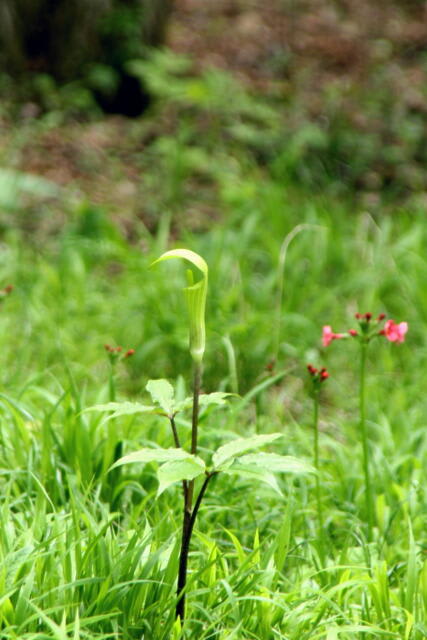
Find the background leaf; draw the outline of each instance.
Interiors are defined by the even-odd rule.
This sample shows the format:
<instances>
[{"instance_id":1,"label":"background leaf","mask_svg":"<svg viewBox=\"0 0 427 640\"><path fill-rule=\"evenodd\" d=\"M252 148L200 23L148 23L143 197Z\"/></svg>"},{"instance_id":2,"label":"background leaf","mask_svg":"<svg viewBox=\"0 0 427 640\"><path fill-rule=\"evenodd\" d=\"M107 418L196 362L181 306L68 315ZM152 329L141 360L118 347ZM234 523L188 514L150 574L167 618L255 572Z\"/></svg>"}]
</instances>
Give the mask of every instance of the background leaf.
<instances>
[{"instance_id":1,"label":"background leaf","mask_svg":"<svg viewBox=\"0 0 427 640\"><path fill-rule=\"evenodd\" d=\"M240 477L265 483L281 496L283 495L278 484L277 479L273 474L261 468L252 467L248 465L242 465L237 463L230 467L221 471L228 475L236 475Z\"/></svg>"}]
</instances>

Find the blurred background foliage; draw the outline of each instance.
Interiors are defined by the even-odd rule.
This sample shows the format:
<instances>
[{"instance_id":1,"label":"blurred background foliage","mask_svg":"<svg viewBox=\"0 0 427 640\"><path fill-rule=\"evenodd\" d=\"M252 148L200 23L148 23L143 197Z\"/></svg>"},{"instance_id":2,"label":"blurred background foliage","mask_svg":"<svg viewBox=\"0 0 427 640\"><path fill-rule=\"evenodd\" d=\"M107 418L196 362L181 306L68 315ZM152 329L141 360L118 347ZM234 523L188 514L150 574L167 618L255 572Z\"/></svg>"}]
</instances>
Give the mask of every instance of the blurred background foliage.
<instances>
[{"instance_id":1,"label":"blurred background foliage","mask_svg":"<svg viewBox=\"0 0 427 640\"><path fill-rule=\"evenodd\" d=\"M284 483L286 505L239 482L224 483L223 498L213 497L200 533L218 541L221 564L215 589L205 588L206 555L215 549L199 546L194 574L202 587L192 599L197 613L188 637L211 638L242 632L242 637L271 638L266 606L271 597L278 623L293 638L353 633L426 638L425 479L427 401L423 376L427 358L426 91L427 27L425 3L414 0L100 0L3 0L0 6L0 380L2 514L0 536L7 555L0 626L6 639L78 635L89 637L140 637L171 638L162 612L170 609L171 570L160 557L169 549L178 506L175 493L163 495L161 509L153 499L156 486L153 471L131 471L117 490L128 518L105 535L111 513L104 502L112 484L101 486L118 443L132 449L152 441L170 446L167 422L124 419L106 428L99 418L80 414L83 407L110 399L113 376L105 344L136 352L116 365L117 398L144 399L147 378L168 377L185 396L191 379L183 270L169 263L150 268L152 261L168 248L183 245L203 255L210 267L204 390L238 391L228 414L203 414L202 449L236 433L284 431L283 452L311 457L311 400L307 392L306 362L328 367L331 377L322 393L321 434L331 552L340 551L335 564L320 572L315 541L313 493L304 482ZM398 346L375 340L369 353L369 423L381 550L366 554L354 529L363 500L357 409L357 342L350 339L323 349L320 338L322 324L341 332L354 327L354 313L368 311L410 324L407 342ZM271 541L280 523L280 558L280 582L270 584ZM153 524L153 546L137 545L143 519ZM41 607L57 626L40 627ZM252 558L258 557L259 526L263 560L255 572ZM225 526L241 540L233 553ZM179 426L187 438L190 425L184 416ZM387 606L380 609L374 578ZM370 625L350 631L348 620ZM201 632L200 611L210 630Z\"/></svg>"},{"instance_id":2,"label":"blurred background foliage","mask_svg":"<svg viewBox=\"0 0 427 640\"><path fill-rule=\"evenodd\" d=\"M220 148L230 142L247 151L249 160L278 179L314 189L357 195L370 208L387 199L415 197L424 202L426 189L427 59L426 3L417 0L371 3L366 0L338 0L334 2L271 0L267 3L254 0L160 0L154 3L149 0L56 2L53 8L47 0L5 0L0 7L0 57L3 134L12 121L21 128L20 143L30 123L36 131L31 143L55 148L55 163L74 164L65 180L75 179L86 150L95 162L99 147L111 154L106 140L125 136L128 149L143 145L162 162L175 145L187 148L186 172L197 173L187 165L193 164L206 182L211 147ZM122 120L101 118L104 112L139 117L155 102L156 121L137 127ZM47 168L34 165L34 153L29 167L27 153L14 155L16 168L44 174ZM79 143L79 161L72 147ZM79 142L76 129L84 135ZM152 48L167 45L158 52Z\"/></svg>"},{"instance_id":3,"label":"blurred background foliage","mask_svg":"<svg viewBox=\"0 0 427 640\"><path fill-rule=\"evenodd\" d=\"M227 375L231 356L221 339L231 340L246 389L261 376L271 359L309 357L307 350L336 303L337 296L354 311L365 300L397 312L404 292L395 285L397 267L387 253L394 244L413 247L418 257L426 199L426 126L427 103L425 75L427 33L424 2L355 2L200 0L99 2L99 6L79 0L47 10L46 1L24 3L2 2L0 103L0 232L4 247L4 280L21 284L35 305L28 335L28 369L41 356L31 338L47 325L39 301L61 301L46 343L46 366L64 352L73 361L79 361L82 335L90 363L103 342L129 340L128 347L144 344L134 362L143 363L150 376L176 373L186 348L186 324L177 301L173 321L157 302L160 274L151 286L144 275L144 303L141 299L141 271L155 255L179 242L203 253L218 275L212 277L211 308L215 347L222 354L213 367L211 380ZM323 232L305 231L295 243L291 290L286 290L286 312L280 329L271 332L271 308L279 318L283 310L277 298L281 277L277 261L283 239L300 223L333 229L334 241ZM409 307L424 315L424 297L415 293L422 274L422 259L408 295ZM104 293L121 309L115 314L116 329L112 331L112 314L95 310ZM46 278L38 283L31 268L19 265L21 260L39 266ZM324 293L338 285L337 274L348 279L339 286L340 294ZM367 294L368 276L378 283L375 294ZM157 350L165 334L169 337L163 356ZM420 223L410 238L412 221ZM372 265L362 275L359 264ZM9 50L11 38L19 52Z\"/></svg>"},{"instance_id":4,"label":"blurred background foliage","mask_svg":"<svg viewBox=\"0 0 427 640\"><path fill-rule=\"evenodd\" d=\"M166 24L171 8L171 0L161 0L154 2L150 0L60 0L53 3L49 0L4 0L0 8L0 63L6 81L11 82L17 98L22 101L35 98L44 108L50 108L49 93L54 93L57 86L66 87L64 106L74 97L75 107L85 110L97 103L106 112L119 112L129 116L138 116L148 104L148 96L139 83L126 73L125 65L128 60L137 57L144 57L147 47L160 45L164 41Z\"/></svg>"},{"instance_id":5,"label":"blurred background foliage","mask_svg":"<svg viewBox=\"0 0 427 640\"><path fill-rule=\"evenodd\" d=\"M185 246L203 255L210 267L204 389L239 392L227 414L202 415L202 450L236 433L284 431L283 453L311 457L311 400L308 394L306 363L328 367L331 377L322 393L321 434L331 552L338 558L322 572L315 542L313 493L305 482L283 483L286 505L244 483L225 481L205 513L195 556L194 624L187 637L224 638L241 631L242 637L271 638L268 597L278 626L292 638L363 634L426 638L426 399L427 247L426 202L427 27L425 3L414 0L65 0L4 0L0 2L0 378L0 477L3 499L0 535L6 554L0 617L3 639L75 636L141 638L171 638L163 613L169 611L174 558L172 532L178 522L176 493L165 494L160 509L153 499L156 485L152 469L130 471L117 490L126 519L105 536L111 514L104 501L112 486L104 474L119 443L130 449L152 442L171 444L165 420L104 422L81 409L110 398L114 378L118 398L144 400L147 378L168 377L185 396L191 379L183 270L169 263L150 268L152 261L170 247ZM376 492L379 551L371 554L356 531L364 503L357 415L357 341L350 339L323 349L320 338L322 324L341 332L354 327L354 313L368 311L410 324L407 342L398 346L375 340L369 352L368 414ZM105 345L136 350L112 372ZM214 569L216 550L202 541L218 539L218 575L206 589L206 556ZM280 548L280 582L270 583L272 551ZM146 519L148 542L140 545L140 524ZM240 540L234 554L225 528ZM184 416L178 425L187 439L190 424ZM52 621L40 623L41 607ZM199 613L210 629L201 632Z\"/></svg>"}]
</instances>

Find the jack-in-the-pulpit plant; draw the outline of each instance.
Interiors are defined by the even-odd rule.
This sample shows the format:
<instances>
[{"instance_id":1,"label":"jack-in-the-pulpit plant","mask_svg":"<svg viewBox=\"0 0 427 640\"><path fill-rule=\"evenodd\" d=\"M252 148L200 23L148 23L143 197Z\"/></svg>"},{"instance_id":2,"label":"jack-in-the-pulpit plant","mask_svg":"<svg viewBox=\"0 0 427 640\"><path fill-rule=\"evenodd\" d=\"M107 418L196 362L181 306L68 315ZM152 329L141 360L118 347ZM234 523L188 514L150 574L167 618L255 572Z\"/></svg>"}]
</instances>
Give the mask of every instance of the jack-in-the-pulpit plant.
<instances>
[{"instance_id":1,"label":"jack-in-the-pulpit plant","mask_svg":"<svg viewBox=\"0 0 427 640\"><path fill-rule=\"evenodd\" d=\"M294 457L268 453L249 453L283 436L280 432L233 439L214 452L209 463L198 456L198 434L199 408L209 405L224 405L232 394L221 392L201 394L202 363L205 350L205 307L208 283L208 266L200 255L185 249L176 249L163 254L154 264L175 258L182 259L189 263L199 277L197 281L192 270L187 272L188 285L185 289L189 315L190 341L189 348L193 363L193 395L181 401L176 401L173 386L165 379L150 380L146 386L152 402L146 405L135 402L112 402L92 407L87 410L109 412L107 420L130 414L147 413L162 416L169 421L174 446L170 448L145 448L126 455L117 461L112 468L131 463L155 463L159 465L157 472L159 484L157 497L172 484L181 483L183 496L183 518L177 587L176 616L178 625L183 623L185 616L185 602L188 558L192 533L200 506L211 479L219 473L254 478L267 483L281 493L273 474L282 472L302 474L316 472L312 466ZM190 409L192 413L191 441L188 448L184 447L183 437L178 431L175 418L178 413Z\"/></svg>"},{"instance_id":2,"label":"jack-in-the-pulpit plant","mask_svg":"<svg viewBox=\"0 0 427 640\"><path fill-rule=\"evenodd\" d=\"M387 320L382 328L380 328L386 316L382 313L375 319L370 312L362 314L356 312L355 317L359 325L359 330L351 329L344 333L335 333L329 325L323 327L322 338L323 346L328 347L334 340L351 337L358 341L360 346L359 387L359 420L363 453L363 468L365 484L365 499L367 522L367 533L368 541L372 540L374 521L374 508L369 457L369 447L366 420L366 370L367 350L371 340L380 336L385 336L390 342L403 343L409 326L406 322L396 323L391 319Z\"/></svg>"}]
</instances>

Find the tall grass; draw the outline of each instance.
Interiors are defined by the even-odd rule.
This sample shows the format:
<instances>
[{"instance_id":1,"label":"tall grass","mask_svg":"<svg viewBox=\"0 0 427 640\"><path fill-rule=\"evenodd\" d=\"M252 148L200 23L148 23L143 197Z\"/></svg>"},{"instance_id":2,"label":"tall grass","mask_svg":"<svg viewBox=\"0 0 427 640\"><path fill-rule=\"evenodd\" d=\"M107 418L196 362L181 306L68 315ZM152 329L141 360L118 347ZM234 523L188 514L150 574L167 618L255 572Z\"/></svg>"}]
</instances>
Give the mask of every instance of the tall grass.
<instances>
[{"instance_id":1,"label":"tall grass","mask_svg":"<svg viewBox=\"0 0 427 640\"><path fill-rule=\"evenodd\" d=\"M211 493L201 510L188 587L188 638L330 638L389 637L418 639L426 636L426 567L423 555L426 503L424 484L426 466L425 405L422 374L425 360L425 228L419 215L406 213L375 222L364 213L328 212L310 202L304 210L306 219L323 227L317 234L301 233L288 251L277 370L287 369L272 385L265 367L274 347L272 325L278 280L277 262L282 238L301 214L286 205L269 224L260 225L261 213L229 221L206 237L186 236L194 249L203 251L211 265L212 302L210 307L213 367L207 369L206 387L232 388L235 376L221 338L228 334L235 354L239 388L253 399L217 414L201 414L201 448L218 443L234 428L243 436L250 430L285 432L283 452L311 457L311 409L304 386L304 362L320 357L320 326L327 320L343 324L350 309L365 308L384 310L411 323L410 339L398 349L373 345L369 355L376 367L368 367L367 422L371 440L376 529L373 543L365 541L360 517L364 502L356 403L357 369L351 340L345 351L332 345L322 356L330 371L320 427L323 511L329 544L326 565L321 564L316 545L316 506L313 480L279 481L282 498L266 487L228 477L215 479L222 489ZM166 313L157 296L169 287L161 273L145 271L153 256L118 239L106 241L107 223L94 242L74 232L72 218L62 234L39 250L17 236L4 238L2 279L17 287L2 308L1 472L2 638L173 638L171 608L178 557L179 513L173 491L155 502L156 482L151 467L123 471L117 491L116 509L112 511L101 490L106 481L104 454L122 440L126 450L155 441L170 447L168 430L159 418L121 418L109 432L98 417L80 412L91 403L109 400L109 372L102 345L109 340L137 348L134 358L119 365L118 397L138 396L151 375L177 375L182 362L187 362L185 322L177 296ZM183 418L178 426L189 440L189 418ZM190 380L176 381L183 394Z\"/></svg>"},{"instance_id":2,"label":"tall grass","mask_svg":"<svg viewBox=\"0 0 427 640\"><path fill-rule=\"evenodd\" d=\"M0 314L0 512L0 636L6 640L151 639L250 640L358 640L365 637L419 640L427 637L427 567L425 556L427 443L425 425L427 402L425 393L427 298L427 229L424 210L397 210L390 214L370 213L344 201L301 193L255 164L251 155L223 144L214 156L220 222L207 232L193 233L184 218L194 141L182 137L176 158L188 161L184 168L163 168L164 155L153 151L153 183L161 179L164 190L153 188L154 207L161 211L164 194L179 194L181 207L168 206L154 231L137 225L132 241L127 240L107 208L73 204L67 192L64 222L55 236L38 231L34 237L5 220L0 249L0 285L14 283L15 292L4 301ZM106 474L112 452L120 442L125 453L149 444L172 446L167 422L157 417L120 417L110 429L98 415L82 412L88 406L111 399L110 372L103 345L107 343L136 349L134 357L117 365L116 399L142 399L147 379L165 377L174 381L180 398L188 395L191 381L179 375L190 368L187 346L187 323L179 290L179 276L172 271L148 270L149 263L176 240L178 227L180 243L203 255L210 267L205 390L239 391L242 397L218 413L200 412L200 450L205 454L232 434L284 432L280 453L312 458L312 408L305 384L307 362L326 364L331 376L322 392L319 432L319 459L326 554L319 556L315 479L279 479L277 488L227 476L211 480L219 488L205 497L194 537L187 588L187 624L182 633L174 620L181 512L176 488L156 499L157 483L153 466L123 468L114 487ZM357 345L348 340L345 350L333 344L325 352L320 345L321 325L347 326L347 318L357 311L382 312L410 324L407 343L397 346L373 343L367 355L366 422L370 440L374 514L372 542L365 538L363 469L357 409ZM191 439L190 415L177 420L185 447ZM283 261L283 243L293 234Z\"/></svg>"}]
</instances>

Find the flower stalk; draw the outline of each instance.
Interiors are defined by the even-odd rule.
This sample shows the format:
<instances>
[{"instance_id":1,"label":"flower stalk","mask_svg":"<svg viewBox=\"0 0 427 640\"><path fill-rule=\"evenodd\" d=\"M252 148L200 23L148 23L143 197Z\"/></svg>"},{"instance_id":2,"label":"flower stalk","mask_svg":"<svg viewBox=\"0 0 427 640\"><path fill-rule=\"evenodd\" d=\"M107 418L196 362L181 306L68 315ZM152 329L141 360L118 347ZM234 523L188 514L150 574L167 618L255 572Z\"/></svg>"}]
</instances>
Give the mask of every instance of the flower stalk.
<instances>
[{"instance_id":1,"label":"flower stalk","mask_svg":"<svg viewBox=\"0 0 427 640\"><path fill-rule=\"evenodd\" d=\"M360 360L359 383L359 405L360 429L362 442L363 460L363 467L365 487L365 501L368 530L368 541L372 541L372 536L374 520L374 513L372 495L372 489L369 462L369 449L366 419L366 363L368 343L366 340L360 341Z\"/></svg>"},{"instance_id":2,"label":"flower stalk","mask_svg":"<svg viewBox=\"0 0 427 640\"><path fill-rule=\"evenodd\" d=\"M386 320L382 329L379 328L386 317L384 312L374 319L372 313L367 313L356 313L355 317L359 325L359 330L351 329L344 333L335 333L329 325L324 326L322 332L322 343L325 348L334 340L351 337L359 341L360 347L359 382L359 424L362 444L363 466L365 489L365 504L367 523L367 533L368 541L372 541L374 522L374 509L369 454L370 456L366 419L366 366L368 345L372 339L383 335L390 343L403 343L408 329L408 322L396 323L393 319Z\"/></svg>"}]
</instances>

